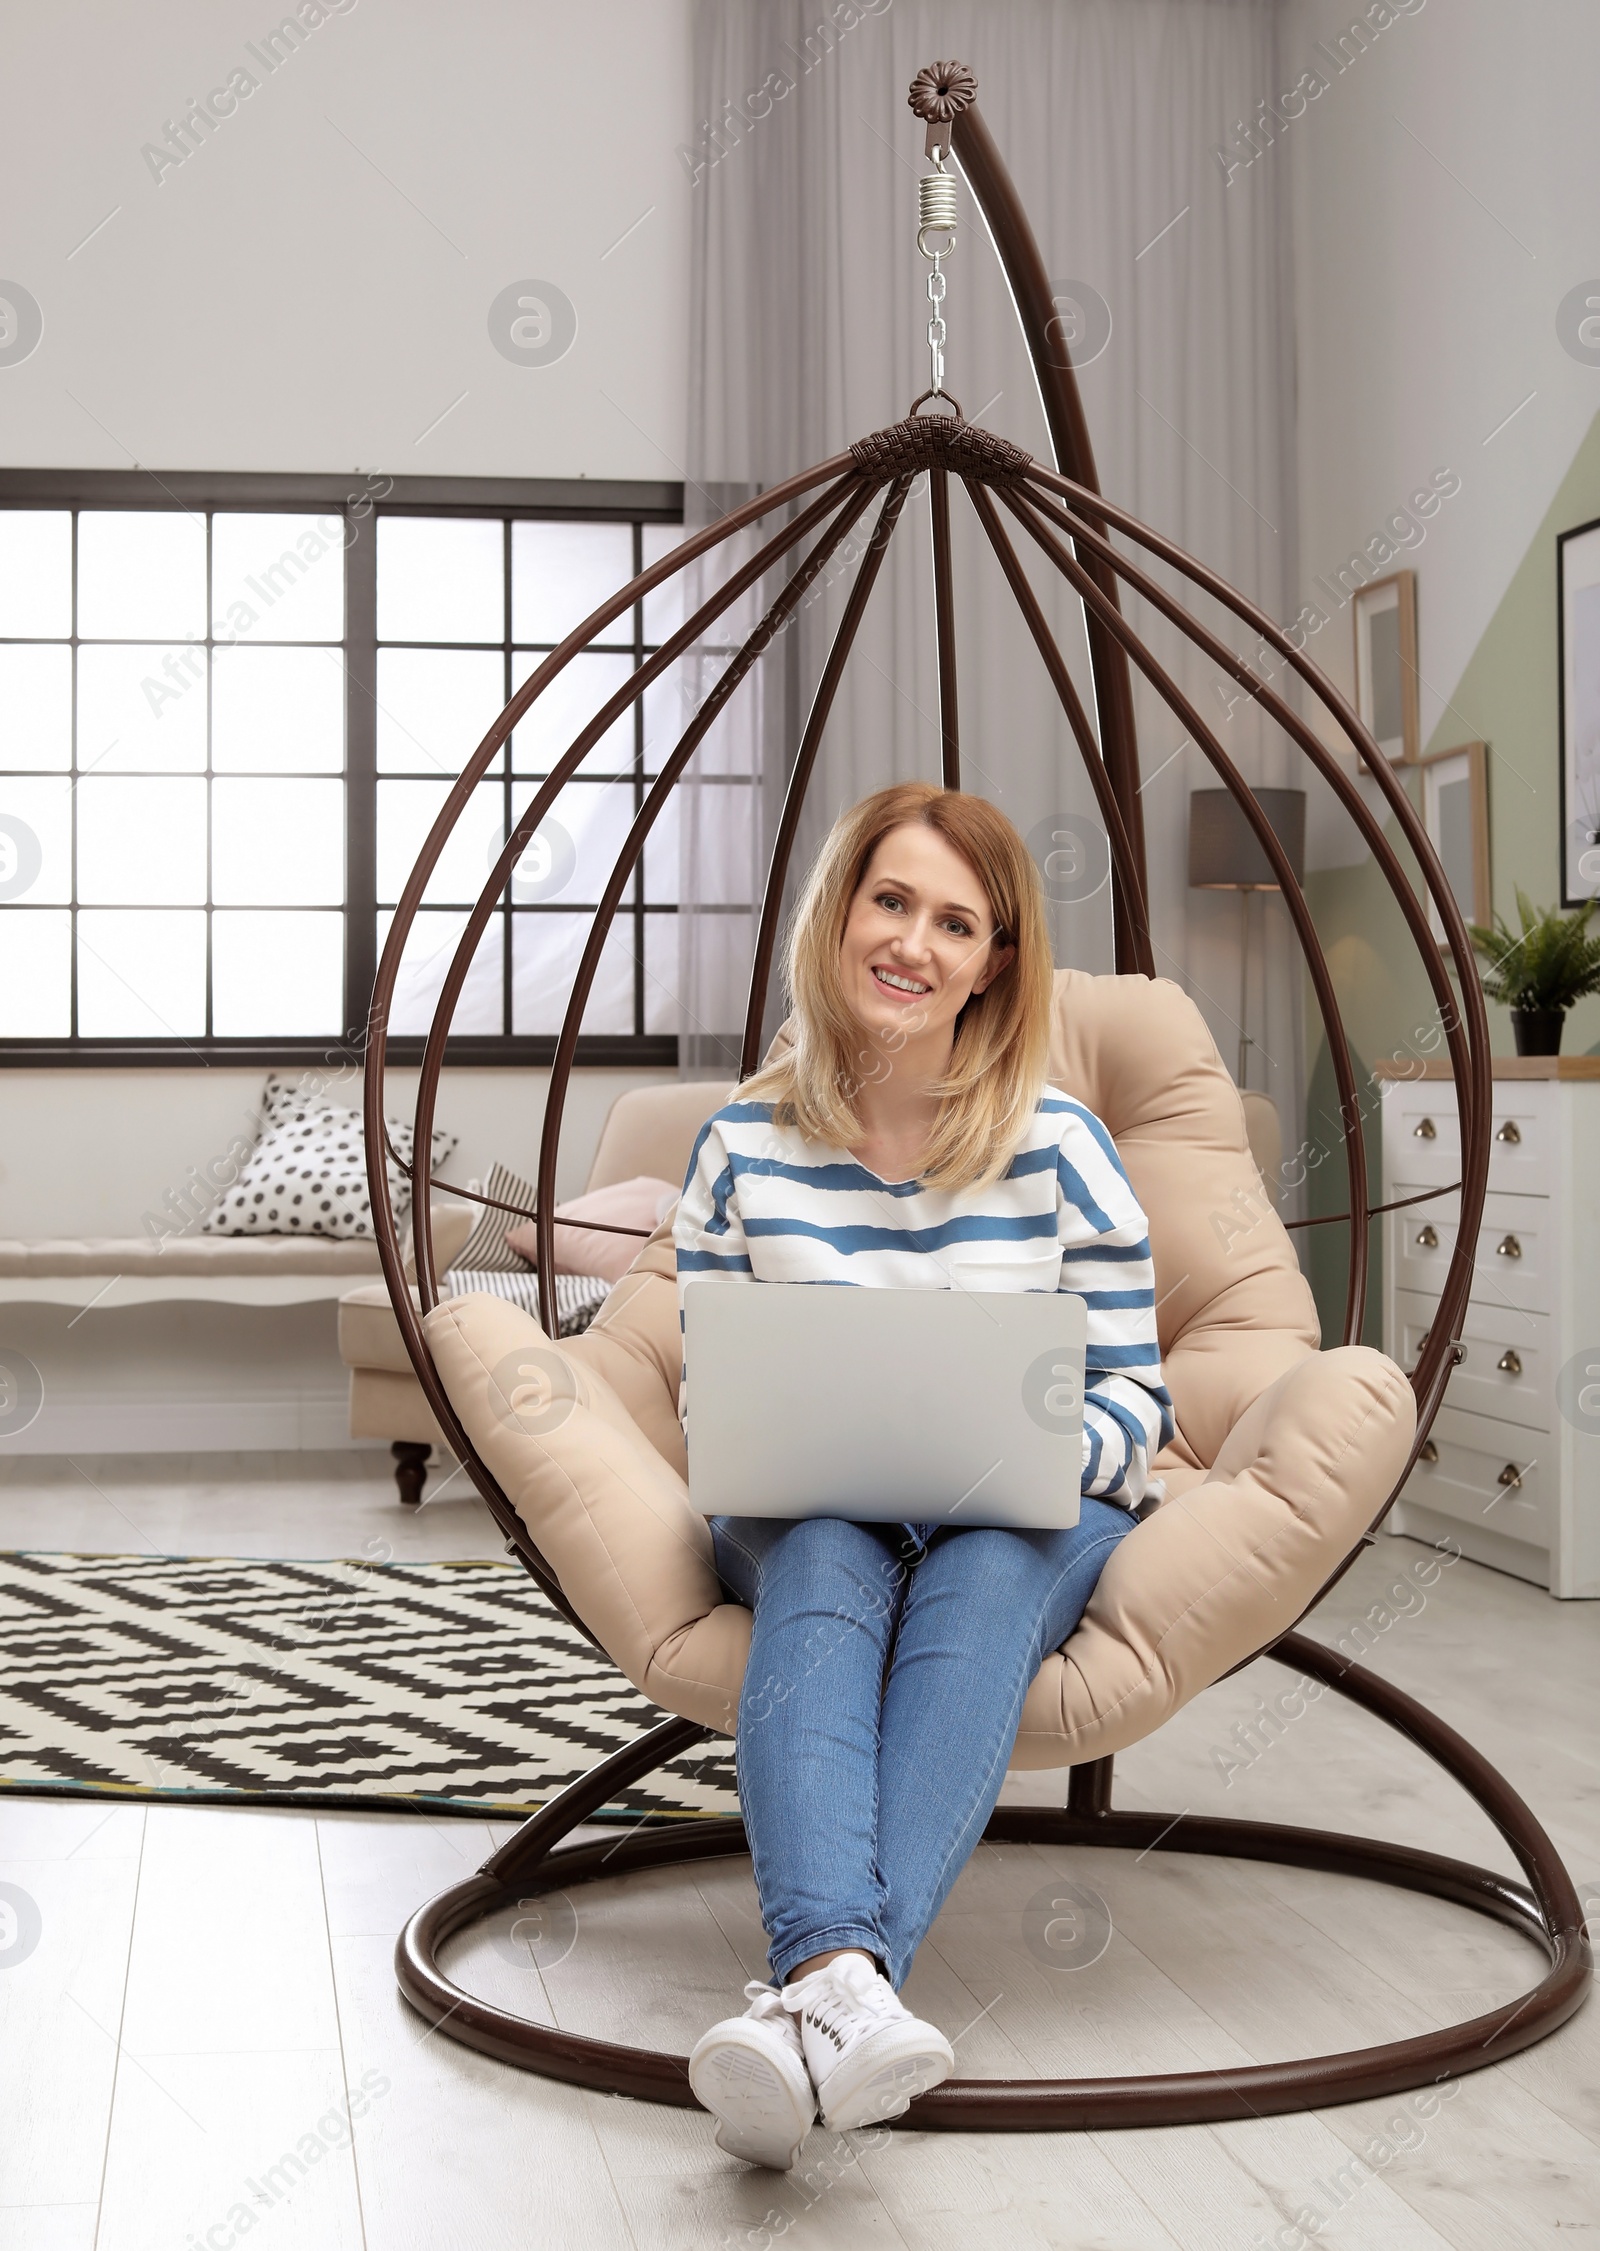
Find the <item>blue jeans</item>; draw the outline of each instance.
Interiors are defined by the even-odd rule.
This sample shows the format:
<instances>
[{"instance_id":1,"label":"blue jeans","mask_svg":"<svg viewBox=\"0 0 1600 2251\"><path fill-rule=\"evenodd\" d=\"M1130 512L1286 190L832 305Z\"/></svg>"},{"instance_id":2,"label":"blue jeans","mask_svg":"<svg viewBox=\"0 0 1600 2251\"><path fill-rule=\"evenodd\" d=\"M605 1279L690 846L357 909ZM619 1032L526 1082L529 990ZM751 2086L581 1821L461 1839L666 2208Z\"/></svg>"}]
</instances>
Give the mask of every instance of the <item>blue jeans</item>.
<instances>
[{"instance_id":1,"label":"blue jeans","mask_svg":"<svg viewBox=\"0 0 1600 2251\"><path fill-rule=\"evenodd\" d=\"M983 1528L937 1530L919 1560L904 1559L903 1528L826 1519L712 1519L716 1566L727 1589L755 1612L752 1645L738 1712L737 1771L772 1970L780 1984L797 1964L826 1949L860 1948L878 1960L896 1989L983 1830L1000 1792L1028 1686L1044 1656L1061 1645L1079 1621L1112 1548L1134 1525L1126 1509L1085 1497L1078 1526L1052 1533Z\"/></svg>"}]
</instances>

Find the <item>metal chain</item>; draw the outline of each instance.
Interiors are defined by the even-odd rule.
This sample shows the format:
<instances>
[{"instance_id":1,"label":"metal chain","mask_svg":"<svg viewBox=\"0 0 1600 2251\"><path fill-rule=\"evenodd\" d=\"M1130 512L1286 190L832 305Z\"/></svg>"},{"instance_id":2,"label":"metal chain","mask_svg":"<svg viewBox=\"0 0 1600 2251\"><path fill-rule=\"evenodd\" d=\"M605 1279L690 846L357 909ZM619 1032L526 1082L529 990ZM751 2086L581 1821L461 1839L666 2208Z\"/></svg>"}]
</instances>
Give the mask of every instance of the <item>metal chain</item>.
<instances>
[{"instance_id":1,"label":"metal chain","mask_svg":"<svg viewBox=\"0 0 1600 2251\"><path fill-rule=\"evenodd\" d=\"M953 248L957 225L956 181L945 169L943 148L934 151L935 171L919 178L919 208L918 249L931 264L926 287L932 313L926 329L930 356L930 389L935 398L944 395L944 353L948 330L942 313L947 285L942 262ZM929 234L945 237L937 248L929 248Z\"/></svg>"},{"instance_id":2,"label":"metal chain","mask_svg":"<svg viewBox=\"0 0 1600 2251\"><path fill-rule=\"evenodd\" d=\"M930 355L930 387L936 396L943 393L944 348L947 337L947 325L941 312L946 290L946 281L941 264L943 252L934 256L932 269L927 278L927 292L933 312L926 329Z\"/></svg>"}]
</instances>

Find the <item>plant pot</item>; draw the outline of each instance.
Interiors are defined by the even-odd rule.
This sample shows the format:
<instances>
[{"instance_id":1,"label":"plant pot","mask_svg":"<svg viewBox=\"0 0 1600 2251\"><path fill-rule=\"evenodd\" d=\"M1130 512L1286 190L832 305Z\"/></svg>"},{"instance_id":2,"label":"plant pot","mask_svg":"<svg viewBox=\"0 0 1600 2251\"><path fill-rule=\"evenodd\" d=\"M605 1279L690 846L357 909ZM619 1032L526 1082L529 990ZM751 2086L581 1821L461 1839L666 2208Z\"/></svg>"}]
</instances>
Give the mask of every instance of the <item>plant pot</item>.
<instances>
[{"instance_id":1,"label":"plant pot","mask_svg":"<svg viewBox=\"0 0 1600 2251\"><path fill-rule=\"evenodd\" d=\"M1551 1056L1559 1054L1566 1011L1559 1009L1512 1008L1510 1014L1516 1053L1520 1056Z\"/></svg>"}]
</instances>

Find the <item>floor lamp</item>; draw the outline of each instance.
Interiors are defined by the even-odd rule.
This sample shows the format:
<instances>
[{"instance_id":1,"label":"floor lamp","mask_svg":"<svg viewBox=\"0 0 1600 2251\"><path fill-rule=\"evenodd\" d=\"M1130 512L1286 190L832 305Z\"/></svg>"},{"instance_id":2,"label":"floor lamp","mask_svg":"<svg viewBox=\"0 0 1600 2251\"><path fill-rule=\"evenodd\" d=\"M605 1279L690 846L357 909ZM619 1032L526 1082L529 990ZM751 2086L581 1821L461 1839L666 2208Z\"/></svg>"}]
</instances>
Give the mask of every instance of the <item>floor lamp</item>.
<instances>
[{"instance_id":1,"label":"floor lamp","mask_svg":"<svg viewBox=\"0 0 1600 2251\"><path fill-rule=\"evenodd\" d=\"M1189 806L1188 880L1191 888L1237 890L1241 901L1239 940L1240 962L1239 1043L1236 1081L1242 1091L1247 1084L1249 1050L1254 1044L1247 1031L1250 899L1255 892L1281 889L1265 852L1231 793L1223 788L1191 791ZM1302 789L1258 788L1253 794L1289 858L1296 881L1303 881L1306 795Z\"/></svg>"}]
</instances>

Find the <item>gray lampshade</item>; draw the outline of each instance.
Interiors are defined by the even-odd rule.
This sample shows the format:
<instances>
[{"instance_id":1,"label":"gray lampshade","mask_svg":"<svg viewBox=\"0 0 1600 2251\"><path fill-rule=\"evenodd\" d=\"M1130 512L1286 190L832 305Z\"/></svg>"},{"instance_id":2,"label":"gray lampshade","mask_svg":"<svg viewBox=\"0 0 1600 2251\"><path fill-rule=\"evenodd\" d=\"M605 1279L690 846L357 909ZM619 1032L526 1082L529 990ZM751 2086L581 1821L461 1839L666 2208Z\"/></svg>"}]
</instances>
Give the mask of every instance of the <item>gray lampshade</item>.
<instances>
[{"instance_id":1,"label":"gray lampshade","mask_svg":"<svg viewBox=\"0 0 1600 2251\"><path fill-rule=\"evenodd\" d=\"M1266 854L1231 793L1224 788L1196 790L1190 794L1188 878L1191 887L1222 888L1280 888ZM1286 852L1297 882L1304 880L1306 792L1288 788L1258 788L1252 793Z\"/></svg>"}]
</instances>

